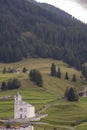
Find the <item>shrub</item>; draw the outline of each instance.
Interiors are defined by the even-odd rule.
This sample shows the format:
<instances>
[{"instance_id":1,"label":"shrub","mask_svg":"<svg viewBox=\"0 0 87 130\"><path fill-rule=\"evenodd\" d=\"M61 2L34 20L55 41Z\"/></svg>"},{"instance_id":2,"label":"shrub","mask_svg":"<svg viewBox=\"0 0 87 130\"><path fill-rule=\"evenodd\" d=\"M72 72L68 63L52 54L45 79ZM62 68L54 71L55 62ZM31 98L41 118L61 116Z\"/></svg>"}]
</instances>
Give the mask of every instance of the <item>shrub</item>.
<instances>
[{"instance_id":1,"label":"shrub","mask_svg":"<svg viewBox=\"0 0 87 130\"><path fill-rule=\"evenodd\" d=\"M19 81L20 80L18 80L14 78L15 79L10 79L7 83L7 88L10 89L16 89L21 87L21 85Z\"/></svg>"}]
</instances>

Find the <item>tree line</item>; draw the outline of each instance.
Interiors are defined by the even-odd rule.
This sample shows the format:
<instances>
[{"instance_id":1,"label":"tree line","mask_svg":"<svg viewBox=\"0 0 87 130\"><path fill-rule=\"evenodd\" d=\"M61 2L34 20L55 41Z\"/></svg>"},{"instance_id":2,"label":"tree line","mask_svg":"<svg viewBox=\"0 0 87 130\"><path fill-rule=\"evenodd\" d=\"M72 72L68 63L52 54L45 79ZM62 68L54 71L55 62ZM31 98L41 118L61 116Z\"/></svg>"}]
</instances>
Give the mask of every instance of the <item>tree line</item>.
<instances>
[{"instance_id":1,"label":"tree line","mask_svg":"<svg viewBox=\"0 0 87 130\"><path fill-rule=\"evenodd\" d=\"M42 75L39 70L35 69L31 69L28 75L29 79L34 82L37 86L42 87L43 87L43 79ZM3 81L1 85L1 89L2 91L4 90L13 89L17 89L21 87L21 84L19 80L14 78L7 81L8 82ZM67 100L72 102L77 101L79 100L79 96L77 90L75 88L71 87L72 88L66 88L64 95L64 96ZM62 75L60 68L59 67L57 72L56 70L56 66L55 63L52 63L50 69L50 75L54 77L58 77L60 80ZM81 70L82 74L86 79L87 82L87 67L84 65L83 64L82 71ZM76 75L74 74L73 73L72 81L75 82L77 81ZM69 76L67 71L65 74L65 80L69 80ZM23 67L22 72L24 73L28 72L27 71L26 67ZM3 71L5 70L4 68Z\"/></svg>"},{"instance_id":2,"label":"tree line","mask_svg":"<svg viewBox=\"0 0 87 130\"><path fill-rule=\"evenodd\" d=\"M83 76L85 77L85 78L87 82L87 66L83 65L82 68L82 70L81 71Z\"/></svg>"},{"instance_id":3,"label":"tree line","mask_svg":"<svg viewBox=\"0 0 87 130\"><path fill-rule=\"evenodd\" d=\"M20 73L20 70L15 68L6 68L4 67L2 71L3 74L10 73ZM24 73L28 72L28 69L25 67L23 67L22 72Z\"/></svg>"},{"instance_id":4,"label":"tree line","mask_svg":"<svg viewBox=\"0 0 87 130\"><path fill-rule=\"evenodd\" d=\"M40 7L32 3L22 0L10 0L12 1L6 0L1 0L0 3L0 12L2 12L0 15L0 62L14 62L22 59L23 58L29 58L34 57L34 58L38 57L47 58L51 58L65 61L66 62L71 66L75 66L77 69L81 69L81 65L85 62L87 61L87 25L83 23L64 12L56 8L51 7L48 5L43 6L43 3Z\"/></svg>"},{"instance_id":5,"label":"tree line","mask_svg":"<svg viewBox=\"0 0 87 130\"><path fill-rule=\"evenodd\" d=\"M79 99L79 94L77 90L75 89L77 88L71 87L70 88L66 88L64 95L64 99L65 97L68 101L72 102L80 100ZM50 72L51 76L56 77L58 77L60 80L62 75L60 68L59 67L57 71L56 72L56 67L55 63L52 63L51 65ZM81 71L82 74L81 79L84 75L84 77L87 82L87 66L83 65ZM76 82L77 80L76 76L77 75L73 74L72 79L73 82ZM69 80L69 76L67 71L65 74L65 78L64 76L65 80Z\"/></svg>"},{"instance_id":6,"label":"tree line","mask_svg":"<svg viewBox=\"0 0 87 130\"><path fill-rule=\"evenodd\" d=\"M19 80L15 78L11 79L10 79L6 82L7 81L3 81L1 84L1 89L2 91L14 89L17 89L21 87L21 84ZM37 86L42 87L43 85L43 80L42 75L39 70L35 69L34 69L30 70L30 71L28 75L29 79L34 82ZM3 70L3 74L7 73L8 72L13 73L11 69L9 70L11 71L6 71L5 67ZM26 73L28 69L25 67L24 66L22 72L25 73Z\"/></svg>"},{"instance_id":7,"label":"tree line","mask_svg":"<svg viewBox=\"0 0 87 130\"><path fill-rule=\"evenodd\" d=\"M15 78L11 79L10 79L6 82L7 81L3 81L1 84L1 89L2 91L9 90L17 89L21 87L21 84L19 80Z\"/></svg>"},{"instance_id":8,"label":"tree line","mask_svg":"<svg viewBox=\"0 0 87 130\"><path fill-rule=\"evenodd\" d=\"M55 63L52 63L51 66L51 70L50 68L51 73L50 71L51 76L57 77L61 79L62 75L60 68L59 67L57 71L56 68L56 67ZM77 75L73 74L72 79L73 82L76 82L77 80L76 76ZM69 80L69 76L67 71L65 74L65 80Z\"/></svg>"}]
</instances>

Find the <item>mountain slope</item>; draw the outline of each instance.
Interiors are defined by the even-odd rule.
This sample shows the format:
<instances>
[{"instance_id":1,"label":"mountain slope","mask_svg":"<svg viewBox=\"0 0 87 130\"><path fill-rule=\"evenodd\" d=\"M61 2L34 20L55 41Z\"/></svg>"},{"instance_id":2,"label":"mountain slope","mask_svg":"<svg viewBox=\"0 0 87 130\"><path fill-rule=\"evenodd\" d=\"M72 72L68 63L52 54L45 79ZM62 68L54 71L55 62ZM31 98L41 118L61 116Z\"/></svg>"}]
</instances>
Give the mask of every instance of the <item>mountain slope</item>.
<instances>
[{"instance_id":1,"label":"mountain slope","mask_svg":"<svg viewBox=\"0 0 87 130\"><path fill-rule=\"evenodd\" d=\"M87 52L86 54L87 46L87 25L86 25L75 19L70 15L66 14L65 12L58 9L50 5L44 4L39 4L34 1L32 2L34 3L24 0L10 0L12 1L6 0L1 0L0 3L0 61L3 62L13 62L20 60L25 57L25 58L30 57L43 57L47 58L48 57L57 59L61 59L67 62L71 65L75 66L80 69L80 64L81 64L87 61ZM53 8L55 10L52 12Z\"/></svg>"},{"instance_id":2,"label":"mountain slope","mask_svg":"<svg viewBox=\"0 0 87 130\"><path fill-rule=\"evenodd\" d=\"M57 129L58 130L68 130L69 126L73 126L72 130L75 127L71 124L77 125L82 122L86 121L87 117L87 98L79 98L81 99L77 102L68 102L62 98L67 87L75 87L75 88L80 91L85 89L84 88L83 86L87 83L86 82L83 77L82 79L81 76L81 72L73 68L70 68L69 65L61 61L49 59L27 59L19 62L6 64L1 64L0 62L0 83L1 85L4 80L5 82L12 78L16 78L19 80L20 80L22 86L18 89L14 90L2 91L0 91L0 119L8 119L9 117L12 118L14 117L14 95L18 92L23 96L23 100L35 106L36 113L43 114L45 113L49 115L47 117L42 119L41 122L44 122L41 127L40 126L40 124L38 124L40 128L39 129L38 127L35 129L33 130L42 130L46 129L49 130L53 130L55 126ZM39 87L29 80L28 74L22 72L24 66L29 70L36 68L37 69L41 72L43 79L43 87ZM52 77L50 74L50 68L53 62L54 64L55 62L56 68L61 68L62 77L60 79L56 77ZM21 71L18 73L8 73L3 74L2 71L5 66L6 70L8 68L17 68ZM73 74L76 74L77 81L76 82L72 82L72 78ZM69 78L69 80L65 80L65 73L68 72ZM48 126L49 125L52 125L52 129L51 127L46 127L46 122ZM62 129L62 127L65 128L67 129ZM60 126L57 128L58 124ZM6 98L6 97L10 97L11 98ZM76 121L79 119L79 122ZM34 127L36 125L35 123Z\"/></svg>"}]
</instances>

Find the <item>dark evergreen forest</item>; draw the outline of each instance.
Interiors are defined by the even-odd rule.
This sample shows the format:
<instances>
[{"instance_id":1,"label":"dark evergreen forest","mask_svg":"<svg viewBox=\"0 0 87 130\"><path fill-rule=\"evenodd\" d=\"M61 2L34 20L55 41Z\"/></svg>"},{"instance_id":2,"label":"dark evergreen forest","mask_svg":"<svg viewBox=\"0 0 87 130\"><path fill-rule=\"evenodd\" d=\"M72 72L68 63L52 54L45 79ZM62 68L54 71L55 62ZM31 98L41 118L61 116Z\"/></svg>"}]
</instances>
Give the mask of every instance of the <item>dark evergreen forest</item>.
<instances>
[{"instance_id":1,"label":"dark evergreen forest","mask_svg":"<svg viewBox=\"0 0 87 130\"><path fill-rule=\"evenodd\" d=\"M23 58L30 58L34 57L35 58L39 57L46 58L51 58L55 59L62 60L68 63L72 66L74 66L79 69L81 68L81 64L85 62L87 62L87 25L76 19L70 15L59 9L47 4L40 4L35 2L31 2L26 0L0 0L0 62L13 62L21 60Z\"/></svg>"}]
</instances>

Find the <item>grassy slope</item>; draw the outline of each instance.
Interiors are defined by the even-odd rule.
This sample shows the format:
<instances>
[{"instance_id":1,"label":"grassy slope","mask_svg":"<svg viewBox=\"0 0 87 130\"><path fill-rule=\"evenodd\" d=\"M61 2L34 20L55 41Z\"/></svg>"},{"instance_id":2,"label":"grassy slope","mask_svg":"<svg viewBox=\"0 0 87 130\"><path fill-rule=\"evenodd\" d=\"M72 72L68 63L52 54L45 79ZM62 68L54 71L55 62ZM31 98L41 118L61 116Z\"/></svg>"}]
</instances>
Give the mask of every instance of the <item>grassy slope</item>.
<instances>
[{"instance_id":1,"label":"grassy slope","mask_svg":"<svg viewBox=\"0 0 87 130\"><path fill-rule=\"evenodd\" d=\"M59 61L48 59L32 59L28 60L24 60L20 62L9 64L0 64L0 84L3 80L7 80L10 78L14 77L18 78L21 82L22 83L22 87L18 90L2 92L0 92L0 97L2 97L6 95L9 95L13 97L9 100L5 101L0 101L0 118L8 118L13 117L13 110L14 104L13 106L14 101L13 98L17 91L18 91L23 95L23 99L28 102L36 106L36 111L37 111L42 108L48 104L50 104L49 108L45 111L46 114L47 112L49 116L42 120L44 121L52 124L59 128L58 129L59 130L67 130L71 128L69 128L63 127L65 128L60 128L62 126L59 126L60 124L65 125L69 125L81 119L81 120L85 118L86 118L87 113L86 110L87 109L86 100L82 100L77 103L67 103L67 102L63 100L59 100L59 98L63 96L64 90L65 92L66 87L73 87L73 86L80 90L83 88L81 87L85 85L85 81L84 80L80 78L81 74L81 73L73 68L69 68L69 66L61 61ZM39 69L42 74L44 83L43 89L38 87L28 79L28 74L23 74L22 72L22 68L25 67L29 69L29 70L34 68ZM62 79L55 78L50 76L50 67L53 62L56 64L57 68L60 67L62 74ZM20 70L21 72L18 74L2 74L2 71L4 67L9 68L16 68ZM77 80L77 82L75 83L71 82L73 73L74 74L76 74ZM69 81L65 81L64 76L67 71L68 73L70 78ZM39 126L38 130L42 130L44 129ZM54 100L56 102L50 102ZM47 128L50 126L46 126Z\"/></svg>"},{"instance_id":2,"label":"grassy slope","mask_svg":"<svg viewBox=\"0 0 87 130\"><path fill-rule=\"evenodd\" d=\"M84 123L80 125L77 126L76 129L81 130L87 130L87 122L85 123Z\"/></svg>"}]
</instances>

